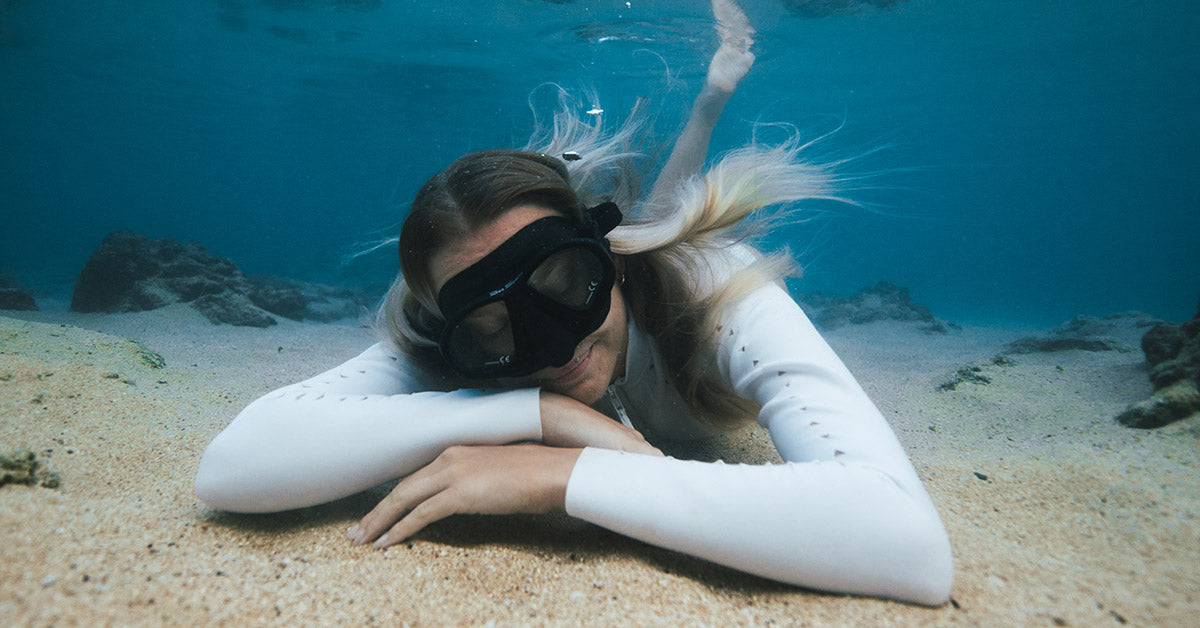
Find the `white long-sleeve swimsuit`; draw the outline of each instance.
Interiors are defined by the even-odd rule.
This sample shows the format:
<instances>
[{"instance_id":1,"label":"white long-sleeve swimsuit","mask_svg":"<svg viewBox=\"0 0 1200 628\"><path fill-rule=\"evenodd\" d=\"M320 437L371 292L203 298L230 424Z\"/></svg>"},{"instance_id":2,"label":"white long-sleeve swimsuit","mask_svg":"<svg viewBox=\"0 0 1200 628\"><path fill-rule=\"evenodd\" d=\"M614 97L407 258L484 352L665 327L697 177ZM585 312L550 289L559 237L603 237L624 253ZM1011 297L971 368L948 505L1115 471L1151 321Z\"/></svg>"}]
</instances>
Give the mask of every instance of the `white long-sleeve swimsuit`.
<instances>
[{"instance_id":1,"label":"white long-sleeve swimsuit","mask_svg":"<svg viewBox=\"0 0 1200 628\"><path fill-rule=\"evenodd\" d=\"M707 463L589 448L578 457L567 486L566 510L570 515L641 540L765 577L810 588L885 597L936 606L949 599L953 560L946 533L931 501L887 422L797 305L781 288L771 285L758 289L725 312L715 367L737 393L761 404L760 424L766 428L785 463L765 465ZM265 395L251 404L206 448L195 481L198 496L213 508L241 512L270 512L324 503L399 478L426 465L452 444L491 445L541 439L538 389L436 391L437 379L382 342L334 369ZM707 433L666 380L663 360L648 337L631 323L625 377L609 391L637 428L652 437L687 438Z\"/></svg>"}]
</instances>

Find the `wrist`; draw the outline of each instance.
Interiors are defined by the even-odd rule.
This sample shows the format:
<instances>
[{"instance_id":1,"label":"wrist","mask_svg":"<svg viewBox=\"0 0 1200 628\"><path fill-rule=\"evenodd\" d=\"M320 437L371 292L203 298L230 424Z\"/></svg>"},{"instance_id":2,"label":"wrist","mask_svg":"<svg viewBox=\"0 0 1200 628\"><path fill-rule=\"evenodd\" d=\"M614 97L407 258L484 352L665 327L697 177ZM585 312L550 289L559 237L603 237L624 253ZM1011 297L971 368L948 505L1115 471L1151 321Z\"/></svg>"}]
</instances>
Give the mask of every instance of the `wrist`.
<instances>
[{"instance_id":1,"label":"wrist","mask_svg":"<svg viewBox=\"0 0 1200 628\"><path fill-rule=\"evenodd\" d=\"M546 476L549 482L546 495L548 503L553 510L565 511L567 489L577 461L583 452L583 448L572 448L544 447L547 458L545 467L547 471Z\"/></svg>"},{"instance_id":2,"label":"wrist","mask_svg":"<svg viewBox=\"0 0 1200 628\"><path fill-rule=\"evenodd\" d=\"M701 92L694 102L691 119L701 118L715 122L720 116L725 105L731 97L733 92L719 87L707 81Z\"/></svg>"}]
</instances>

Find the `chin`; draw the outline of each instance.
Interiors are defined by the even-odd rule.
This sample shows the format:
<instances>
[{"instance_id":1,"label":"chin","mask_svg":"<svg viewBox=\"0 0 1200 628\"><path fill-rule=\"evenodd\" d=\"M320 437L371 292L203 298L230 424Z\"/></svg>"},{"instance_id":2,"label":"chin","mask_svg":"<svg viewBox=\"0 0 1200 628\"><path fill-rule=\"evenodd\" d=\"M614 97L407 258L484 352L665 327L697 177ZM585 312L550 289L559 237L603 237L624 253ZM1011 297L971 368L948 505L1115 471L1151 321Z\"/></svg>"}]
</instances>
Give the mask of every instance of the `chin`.
<instances>
[{"instance_id":1,"label":"chin","mask_svg":"<svg viewBox=\"0 0 1200 628\"><path fill-rule=\"evenodd\" d=\"M566 387L547 387L552 391L575 399L587 405L593 405L602 398L608 388L597 377L590 377Z\"/></svg>"}]
</instances>

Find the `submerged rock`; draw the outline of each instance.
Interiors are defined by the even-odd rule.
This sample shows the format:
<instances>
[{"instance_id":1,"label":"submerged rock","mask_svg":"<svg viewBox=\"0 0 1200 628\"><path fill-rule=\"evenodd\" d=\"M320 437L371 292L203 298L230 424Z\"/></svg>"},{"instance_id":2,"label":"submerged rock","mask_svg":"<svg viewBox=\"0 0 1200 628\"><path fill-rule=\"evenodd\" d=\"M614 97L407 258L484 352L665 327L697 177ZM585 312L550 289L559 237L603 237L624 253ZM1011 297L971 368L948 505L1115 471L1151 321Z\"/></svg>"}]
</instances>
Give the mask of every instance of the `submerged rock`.
<instances>
[{"instance_id":1,"label":"submerged rock","mask_svg":"<svg viewBox=\"0 0 1200 628\"><path fill-rule=\"evenodd\" d=\"M273 314L291 319L329 321L356 315L369 301L362 293L351 289L305 283L277 277L247 278L232 260L212 256L197 242L182 244L170 238L154 240L129 231L117 231L106 237L91 256L78 277L70 309L79 312L131 312L149 310L176 303L189 303L213 323L243 326L265 327L276 324Z\"/></svg>"},{"instance_id":2,"label":"submerged rock","mask_svg":"<svg viewBox=\"0 0 1200 628\"><path fill-rule=\"evenodd\" d=\"M0 310L29 311L36 311L39 309L34 298L27 293L19 289L0 289Z\"/></svg>"},{"instance_id":3,"label":"submerged rock","mask_svg":"<svg viewBox=\"0 0 1200 628\"><path fill-rule=\"evenodd\" d=\"M1182 380L1156 391L1149 399L1131 405L1117 417L1117 421L1130 427L1143 428L1153 428L1160 427L1189 416L1200 411L1200 393L1195 382L1191 380Z\"/></svg>"},{"instance_id":4,"label":"submerged rock","mask_svg":"<svg viewBox=\"0 0 1200 628\"><path fill-rule=\"evenodd\" d=\"M192 306L212 322L241 326L249 326L263 328L277 324L275 319L259 309L244 295L228 291L217 294L212 294L201 297L192 302Z\"/></svg>"},{"instance_id":5,"label":"submerged rock","mask_svg":"<svg viewBox=\"0 0 1200 628\"><path fill-rule=\"evenodd\" d=\"M1147 362L1153 366L1173 358L1180 352L1187 338L1180 325L1161 324L1148 331L1142 338L1142 349L1146 356Z\"/></svg>"},{"instance_id":6,"label":"submerged rock","mask_svg":"<svg viewBox=\"0 0 1200 628\"><path fill-rule=\"evenodd\" d=\"M1159 427L1200 412L1200 325L1200 304L1196 316L1181 325L1160 324L1150 329L1142 338L1142 348L1151 367L1149 378L1155 389L1154 394L1147 400L1133 404L1116 419L1120 422L1131 427L1148 428Z\"/></svg>"},{"instance_id":7,"label":"submerged rock","mask_svg":"<svg viewBox=\"0 0 1200 628\"><path fill-rule=\"evenodd\" d=\"M1125 312L1104 317L1080 316L1052 330L1046 335L1021 338L1008 344L1006 348L1006 352L1021 354L1075 350L1098 352L1108 351L1127 352L1135 351L1132 345L1116 336L1123 336L1132 342L1139 330L1159 324L1161 320L1141 312Z\"/></svg>"},{"instance_id":8,"label":"submerged rock","mask_svg":"<svg viewBox=\"0 0 1200 628\"><path fill-rule=\"evenodd\" d=\"M1134 349L1127 344L1114 339L1102 338L1064 337L1049 336L1045 337L1027 337L1009 343L1006 348L1008 352L1017 354L1028 353L1054 352L1072 350L1077 350L1097 352L1107 351L1130 352Z\"/></svg>"},{"instance_id":9,"label":"submerged rock","mask_svg":"<svg viewBox=\"0 0 1200 628\"><path fill-rule=\"evenodd\" d=\"M1015 361L1005 355L1001 354L994 357L986 363L981 365L972 365L958 369L952 378L938 386L937 391L956 391L961 384L987 385L991 383L993 375L996 371L996 367L1006 368L1016 365Z\"/></svg>"},{"instance_id":10,"label":"submerged rock","mask_svg":"<svg viewBox=\"0 0 1200 628\"><path fill-rule=\"evenodd\" d=\"M907 289L886 281L882 281L848 298L830 297L817 292L803 294L798 298L807 313L818 326L827 329L834 329L849 324L862 324L880 321L896 321L920 323L924 331L931 333L945 333L956 326L936 318L928 308L912 300Z\"/></svg>"},{"instance_id":11,"label":"submerged rock","mask_svg":"<svg viewBox=\"0 0 1200 628\"><path fill-rule=\"evenodd\" d=\"M14 484L33 485L38 484L46 488L59 488L60 480L58 474L42 466L36 455L31 450L23 449L16 451L9 455L0 455L0 486L12 483Z\"/></svg>"},{"instance_id":12,"label":"submerged rock","mask_svg":"<svg viewBox=\"0 0 1200 628\"><path fill-rule=\"evenodd\" d=\"M21 285L7 273L0 272L0 310L29 311L38 311L35 299L27 292L23 290Z\"/></svg>"},{"instance_id":13,"label":"submerged rock","mask_svg":"<svg viewBox=\"0 0 1200 628\"><path fill-rule=\"evenodd\" d=\"M371 302L371 298L362 290L347 287L308 283L277 276L257 276L250 278L252 290L248 297L258 306L272 313L294 320L313 320L325 322L358 316Z\"/></svg>"},{"instance_id":14,"label":"submerged rock","mask_svg":"<svg viewBox=\"0 0 1200 628\"><path fill-rule=\"evenodd\" d=\"M190 303L214 323L272 325L275 320L252 304L244 295L251 290L249 281L231 260L215 257L197 242L183 243L167 238L154 240L129 231L117 231L108 235L91 255L76 283L70 308L74 312L135 312L155 309L175 303Z\"/></svg>"}]
</instances>

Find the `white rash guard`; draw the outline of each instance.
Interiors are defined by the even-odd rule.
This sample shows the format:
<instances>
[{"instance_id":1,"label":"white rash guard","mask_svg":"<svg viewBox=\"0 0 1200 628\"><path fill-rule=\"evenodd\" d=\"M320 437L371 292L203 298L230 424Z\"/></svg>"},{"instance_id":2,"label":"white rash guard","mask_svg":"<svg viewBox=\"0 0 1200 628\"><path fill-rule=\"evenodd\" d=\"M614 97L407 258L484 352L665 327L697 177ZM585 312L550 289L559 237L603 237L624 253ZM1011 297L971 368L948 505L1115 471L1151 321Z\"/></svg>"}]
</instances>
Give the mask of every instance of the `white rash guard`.
<instances>
[{"instance_id":1,"label":"white rash guard","mask_svg":"<svg viewBox=\"0 0 1200 628\"><path fill-rule=\"evenodd\" d=\"M585 449L571 472L566 495L566 512L573 516L641 540L775 580L820 590L885 597L934 606L949 600L953 567L949 540L932 503L887 422L800 309L782 289L773 285L756 290L729 310L721 326L717 368L739 394L762 404L759 418L786 463L754 466L679 460L593 448ZM538 389L436 391L439 380L381 342L335 369L265 395L248 406L207 448L199 465L196 494L213 508L238 512L268 512L315 505L359 492L420 469L452 444L495 445L542 438ZM649 337L631 324L625 379L610 387L609 398L651 439L696 437L708 431L689 415L680 396L665 380L663 362Z\"/></svg>"}]
</instances>

